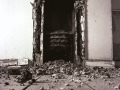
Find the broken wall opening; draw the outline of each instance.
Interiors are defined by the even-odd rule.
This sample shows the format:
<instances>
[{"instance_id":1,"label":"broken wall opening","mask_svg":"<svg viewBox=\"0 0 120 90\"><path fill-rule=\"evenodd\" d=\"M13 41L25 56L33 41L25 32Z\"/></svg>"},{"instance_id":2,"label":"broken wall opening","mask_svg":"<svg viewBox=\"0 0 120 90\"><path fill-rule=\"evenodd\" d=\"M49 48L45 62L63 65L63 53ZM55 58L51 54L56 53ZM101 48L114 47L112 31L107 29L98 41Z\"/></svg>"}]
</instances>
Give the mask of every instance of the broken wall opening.
<instances>
[{"instance_id":1,"label":"broken wall opening","mask_svg":"<svg viewBox=\"0 0 120 90\"><path fill-rule=\"evenodd\" d=\"M74 9L74 2L71 0L72 1L64 0L46 0L45 4L44 15L44 41L43 39L44 43L43 42L44 46L43 45L44 51L43 62L57 60L62 59L66 61L73 61L73 56L74 52L73 51L74 48L73 45L74 47L73 38L74 40L73 35L72 27L73 25L73 18L72 14Z\"/></svg>"},{"instance_id":2,"label":"broken wall opening","mask_svg":"<svg viewBox=\"0 0 120 90\"><path fill-rule=\"evenodd\" d=\"M33 22L33 59L34 65L40 65L44 62L55 60L62 59L66 61L72 61L75 63L81 62L81 61L85 59L85 34L84 36L85 30L85 2L86 4L85 0L35 0L33 4L32 2L31 4L33 7L33 18L32 16Z\"/></svg>"}]
</instances>

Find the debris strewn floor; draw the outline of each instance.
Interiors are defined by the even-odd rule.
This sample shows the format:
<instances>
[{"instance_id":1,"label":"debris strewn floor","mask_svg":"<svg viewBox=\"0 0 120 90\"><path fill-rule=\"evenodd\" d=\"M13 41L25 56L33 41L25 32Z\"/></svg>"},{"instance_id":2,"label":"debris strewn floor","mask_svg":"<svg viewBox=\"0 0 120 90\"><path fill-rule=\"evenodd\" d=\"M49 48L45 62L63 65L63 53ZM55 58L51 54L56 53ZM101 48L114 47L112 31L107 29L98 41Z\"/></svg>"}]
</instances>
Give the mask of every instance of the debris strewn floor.
<instances>
[{"instance_id":1,"label":"debris strewn floor","mask_svg":"<svg viewBox=\"0 0 120 90\"><path fill-rule=\"evenodd\" d=\"M57 63L59 62L48 62L40 66L37 66L36 68L36 72L34 78L38 78L36 79L32 79L26 82L22 85L21 84L17 82L17 77L19 77L19 75L10 75L9 79L7 75L8 74L1 74L0 79L0 90L120 90L120 68L113 68L97 67L99 66L93 67L89 67L87 66L83 67L79 65L76 65L70 62L59 61L61 62Z\"/></svg>"}]
</instances>

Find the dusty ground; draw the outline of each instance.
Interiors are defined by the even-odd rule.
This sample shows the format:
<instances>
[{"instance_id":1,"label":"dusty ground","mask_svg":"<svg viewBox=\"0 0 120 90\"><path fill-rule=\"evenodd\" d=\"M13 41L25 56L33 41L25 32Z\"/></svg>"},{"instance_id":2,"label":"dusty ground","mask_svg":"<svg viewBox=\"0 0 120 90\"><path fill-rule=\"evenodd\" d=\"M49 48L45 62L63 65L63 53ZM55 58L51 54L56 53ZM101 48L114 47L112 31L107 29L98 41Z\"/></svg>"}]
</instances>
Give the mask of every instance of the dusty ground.
<instances>
[{"instance_id":1,"label":"dusty ground","mask_svg":"<svg viewBox=\"0 0 120 90\"><path fill-rule=\"evenodd\" d=\"M20 83L15 82L17 81L15 77L17 76L15 75L10 75L10 79L6 79L2 77L0 80L0 90L21 90L27 85L29 84L27 83L25 83L25 86L21 86ZM6 82L10 83L8 84L10 85L5 85ZM5 76L4 74L3 76Z\"/></svg>"},{"instance_id":2,"label":"dusty ground","mask_svg":"<svg viewBox=\"0 0 120 90\"><path fill-rule=\"evenodd\" d=\"M96 79L92 78L89 78L85 75L79 77L73 76L73 77L70 75L63 75L66 77L62 79L56 79L52 77L50 76L52 75L41 75L43 76L39 75L38 77L39 77L36 81L36 82L30 85L29 84L28 82L24 83L24 86L21 86L19 82L18 84L16 81L16 77L15 79L13 74L11 77L10 75L10 80L6 80L5 78L1 78L0 81L0 90L22 90L26 87L28 86L29 87L25 89L28 90L116 90L114 89L119 83L120 85L120 77L109 78L105 78L101 77ZM5 85L5 82L8 82L9 84L10 85ZM115 89L118 90L120 89ZM45 89L42 89L43 88Z\"/></svg>"},{"instance_id":3,"label":"dusty ground","mask_svg":"<svg viewBox=\"0 0 120 90\"><path fill-rule=\"evenodd\" d=\"M105 79L101 78L95 79L91 79L89 82L88 78L83 76L84 77L80 77L81 79L80 81L79 79L74 77L74 79L72 82L71 76L68 76L64 79L54 79L49 76L41 76L41 78L40 78L33 84L29 87L28 86L27 90L43 90L40 88L44 88L46 90L114 90L114 87L119 84L120 84L120 78L108 79L109 78Z\"/></svg>"},{"instance_id":4,"label":"dusty ground","mask_svg":"<svg viewBox=\"0 0 120 90\"><path fill-rule=\"evenodd\" d=\"M80 70L80 71L76 69L76 70L72 75L68 75L64 73L57 73L50 75L39 75L35 76L36 82L35 82L31 84L30 85L29 81L25 82L24 85L19 85L21 84L17 82L17 78L16 77L20 76L18 75L10 75L10 80L5 78L6 76L6 74L2 74L2 76L0 78L0 90L116 90L120 90L120 70L119 68L112 68L94 67L90 67ZM5 84L7 81L8 85ZM52 69L55 70L55 68ZM80 72L80 74L77 73ZM119 89L117 89L118 87ZM115 88L116 86L116 89Z\"/></svg>"}]
</instances>

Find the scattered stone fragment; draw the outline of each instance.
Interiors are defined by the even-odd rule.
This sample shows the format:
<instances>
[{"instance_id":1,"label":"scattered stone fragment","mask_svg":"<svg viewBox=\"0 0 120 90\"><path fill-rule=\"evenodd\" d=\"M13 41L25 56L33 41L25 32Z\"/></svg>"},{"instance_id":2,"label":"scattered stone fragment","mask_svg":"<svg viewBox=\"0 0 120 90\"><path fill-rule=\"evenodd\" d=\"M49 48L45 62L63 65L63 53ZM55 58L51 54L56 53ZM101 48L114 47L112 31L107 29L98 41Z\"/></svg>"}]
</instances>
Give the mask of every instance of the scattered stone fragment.
<instances>
[{"instance_id":1,"label":"scattered stone fragment","mask_svg":"<svg viewBox=\"0 0 120 90\"><path fill-rule=\"evenodd\" d=\"M60 73L55 73L57 74L54 74L50 77L57 79L62 79L66 77L64 75Z\"/></svg>"},{"instance_id":2,"label":"scattered stone fragment","mask_svg":"<svg viewBox=\"0 0 120 90\"><path fill-rule=\"evenodd\" d=\"M107 78L110 78L110 74L108 73L106 73Z\"/></svg>"},{"instance_id":3,"label":"scattered stone fragment","mask_svg":"<svg viewBox=\"0 0 120 90\"><path fill-rule=\"evenodd\" d=\"M113 88L116 90L120 90L120 85L119 84Z\"/></svg>"},{"instance_id":4,"label":"scattered stone fragment","mask_svg":"<svg viewBox=\"0 0 120 90\"><path fill-rule=\"evenodd\" d=\"M70 84L66 83L65 82L65 86L70 86Z\"/></svg>"},{"instance_id":5,"label":"scattered stone fragment","mask_svg":"<svg viewBox=\"0 0 120 90\"><path fill-rule=\"evenodd\" d=\"M28 83L31 84L32 84L32 80L29 80Z\"/></svg>"},{"instance_id":6,"label":"scattered stone fragment","mask_svg":"<svg viewBox=\"0 0 120 90\"><path fill-rule=\"evenodd\" d=\"M5 76L1 76L4 78L5 78Z\"/></svg>"},{"instance_id":7,"label":"scattered stone fragment","mask_svg":"<svg viewBox=\"0 0 120 90\"><path fill-rule=\"evenodd\" d=\"M81 87L81 84L80 84L76 87Z\"/></svg>"},{"instance_id":8,"label":"scattered stone fragment","mask_svg":"<svg viewBox=\"0 0 120 90\"><path fill-rule=\"evenodd\" d=\"M70 88L69 90L75 90L71 88Z\"/></svg>"},{"instance_id":9,"label":"scattered stone fragment","mask_svg":"<svg viewBox=\"0 0 120 90\"><path fill-rule=\"evenodd\" d=\"M57 83L57 80L53 81L56 83Z\"/></svg>"},{"instance_id":10,"label":"scattered stone fragment","mask_svg":"<svg viewBox=\"0 0 120 90\"><path fill-rule=\"evenodd\" d=\"M81 83L81 80L74 80L74 82Z\"/></svg>"},{"instance_id":11,"label":"scattered stone fragment","mask_svg":"<svg viewBox=\"0 0 120 90\"><path fill-rule=\"evenodd\" d=\"M81 86L85 83L81 82L81 84L80 82Z\"/></svg>"},{"instance_id":12,"label":"scattered stone fragment","mask_svg":"<svg viewBox=\"0 0 120 90\"><path fill-rule=\"evenodd\" d=\"M93 79L102 78L103 81L107 81L107 82L104 82L104 86L107 83L107 84L110 88L110 85L112 88L112 85L115 90L120 90L119 86L120 87L119 85L118 85L114 87L112 82L108 80L110 79L110 80L115 77L119 77L120 75L120 69L105 68L101 67L96 67L92 68L86 67L83 68L79 66L72 64L74 63L68 62L70 63L66 62L65 62L61 65L57 64L53 62L48 62L50 63L45 63L42 65L38 67L38 68L40 72L39 71L40 75L42 71L42 75L47 74L47 75L51 75L52 83L55 84L59 84L58 80L61 79L67 78L67 74L68 75L70 76L71 74L71 78L68 77L69 80L73 82L70 83L75 83L77 84L76 87L81 87L84 83L85 85L85 81L87 82L89 81L93 81L91 80L96 81L92 79L95 78ZM63 86L64 85L66 86L59 88L62 89L66 89L63 87L68 86L65 88L70 88L69 86L70 86L69 82L65 83L67 82L62 82ZM12 76L16 79L14 81L16 82L17 79L22 80L20 76L19 78L16 74L15 76ZM35 79L31 79L27 82L31 83L36 81ZM85 80L80 80L79 78L80 76L80 78L85 77ZM46 81L50 81L50 78L49 80L47 79L43 80L46 82ZM3 80L5 80L5 78L3 79L4 75L3 74L3 78L2 76L0 76ZM44 90L44 87L41 87L40 90ZM53 89L50 85L49 90L50 88ZM1 82L3 83L2 80ZM69 89L72 90L74 89ZM3 81L5 82L7 81ZM88 82L90 83L92 82ZM24 81L23 82L24 84Z\"/></svg>"},{"instance_id":13,"label":"scattered stone fragment","mask_svg":"<svg viewBox=\"0 0 120 90\"><path fill-rule=\"evenodd\" d=\"M17 78L17 75L12 76L15 78Z\"/></svg>"},{"instance_id":14,"label":"scattered stone fragment","mask_svg":"<svg viewBox=\"0 0 120 90\"><path fill-rule=\"evenodd\" d=\"M20 83L20 86L24 86L24 83Z\"/></svg>"},{"instance_id":15,"label":"scattered stone fragment","mask_svg":"<svg viewBox=\"0 0 120 90\"><path fill-rule=\"evenodd\" d=\"M35 82L37 80L33 79L32 78L32 82Z\"/></svg>"},{"instance_id":16,"label":"scattered stone fragment","mask_svg":"<svg viewBox=\"0 0 120 90\"><path fill-rule=\"evenodd\" d=\"M38 90L44 90L44 87L40 87L40 89Z\"/></svg>"},{"instance_id":17,"label":"scattered stone fragment","mask_svg":"<svg viewBox=\"0 0 120 90\"><path fill-rule=\"evenodd\" d=\"M54 86L49 87L52 88L54 88Z\"/></svg>"},{"instance_id":18,"label":"scattered stone fragment","mask_svg":"<svg viewBox=\"0 0 120 90\"><path fill-rule=\"evenodd\" d=\"M9 83L7 82L3 83L6 85L9 85Z\"/></svg>"},{"instance_id":19,"label":"scattered stone fragment","mask_svg":"<svg viewBox=\"0 0 120 90\"><path fill-rule=\"evenodd\" d=\"M107 81L105 78L104 81Z\"/></svg>"},{"instance_id":20,"label":"scattered stone fragment","mask_svg":"<svg viewBox=\"0 0 120 90\"><path fill-rule=\"evenodd\" d=\"M50 90L52 88L49 86L45 89Z\"/></svg>"},{"instance_id":21,"label":"scattered stone fragment","mask_svg":"<svg viewBox=\"0 0 120 90\"><path fill-rule=\"evenodd\" d=\"M49 81L47 78L46 81Z\"/></svg>"},{"instance_id":22,"label":"scattered stone fragment","mask_svg":"<svg viewBox=\"0 0 120 90\"><path fill-rule=\"evenodd\" d=\"M91 81L91 79L88 79L88 81Z\"/></svg>"},{"instance_id":23,"label":"scattered stone fragment","mask_svg":"<svg viewBox=\"0 0 120 90\"><path fill-rule=\"evenodd\" d=\"M63 90L65 88L61 87L59 88Z\"/></svg>"},{"instance_id":24,"label":"scattered stone fragment","mask_svg":"<svg viewBox=\"0 0 120 90\"><path fill-rule=\"evenodd\" d=\"M57 76L58 75L54 74L52 76L53 78Z\"/></svg>"}]
</instances>

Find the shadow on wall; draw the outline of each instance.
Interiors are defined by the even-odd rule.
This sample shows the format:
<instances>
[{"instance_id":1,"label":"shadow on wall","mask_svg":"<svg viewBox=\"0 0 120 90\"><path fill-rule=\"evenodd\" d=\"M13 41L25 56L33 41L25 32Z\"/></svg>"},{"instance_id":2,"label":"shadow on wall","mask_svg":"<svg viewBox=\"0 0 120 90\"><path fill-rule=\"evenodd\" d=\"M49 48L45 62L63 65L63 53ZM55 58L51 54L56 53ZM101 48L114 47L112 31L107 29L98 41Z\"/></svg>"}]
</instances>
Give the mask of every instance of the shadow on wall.
<instances>
[{"instance_id":1,"label":"shadow on wall","mask_svg":"<svg viewBox=\"0 0 120 90\"><path fill-rule=\"evenodd\" d=\"M120 68L120 61L114 61L114 64L115 68Z\"/></svg>"},{"instance_id":2,"label":"shadow on wall","mask_svg":"<svg viewBox=\"0 0 120 90\"><path fill-rule=\"evenodd\" d=\"M88 20L87 16L88 16L87 3L88 0L86 0L85 9L85 57L88 61Z\"/></svg>"},{"instance_id":3,"label":"shadow on wall","mask_svg":"<svg viewBox=\"0 0 120 90\"><path fill-rule=\"evenodd\" d=\"M120 60L120 25L119 27L120 21L120 12L118 11L113 11L112 14L112 26L113 40L113 60L116 60L114 61L119 60Z\"/></svg>"}]
</instances>

